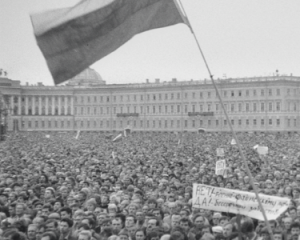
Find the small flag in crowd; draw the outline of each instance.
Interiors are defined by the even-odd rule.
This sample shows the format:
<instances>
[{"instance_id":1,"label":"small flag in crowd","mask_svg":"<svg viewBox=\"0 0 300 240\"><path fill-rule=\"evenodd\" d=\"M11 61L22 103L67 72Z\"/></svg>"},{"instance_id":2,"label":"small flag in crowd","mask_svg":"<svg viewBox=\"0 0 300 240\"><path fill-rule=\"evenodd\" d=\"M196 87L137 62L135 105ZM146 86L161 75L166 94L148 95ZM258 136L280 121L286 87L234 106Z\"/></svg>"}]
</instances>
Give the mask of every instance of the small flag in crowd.
<instances>
[{"instance_id":1,"label":"small flag in crowd","mask_svg":"<svg viewBox=\"0 0 300 240\"><path fill-rule=\"evenodd\" d=\"M80 135L80 130L78 130L77 132L77 136L76 134L75 139L78 139Z\"/></svg>"},{"instance_id":2,"label":"small flag in crowd","mask_svg":"<svg viewBox=\"0 0 300 240\"><path fill-rule=\"evenodd\" d=\"M255 150L260 146L257 144L252 148Z\"/></svg>"},{"instance_id":3,"label":"small flag in crowd","mask_svg":"<svg viewBox=\"0 0 300 240\"><path fill-rule=\"evenodd\" d=\"M50 135L45 135L46 138L50 138Z\"/></svg>"},{"instance_id":4,"label":"small flag in crowd","mask_svg":"<svg viewBox=\"0 0 300 240\"><path fill-rule=\"evenodd\" d=\"M131 131L132 130L128 127L124 129L124 137L126 137L130 135Z\"/></svg>"},{"instance_id":5,"label":"small flag in crowd","mask_svg":"<svg viewBox=\"0 0 300 240\"><path fill-rule=\"evenodd\" d=\"M112 141L113 142L117 142L121 140L123 136L121 132L120 134L115 137Z\"/></svg>"},{"instance_id":6,"label":"small flag in crowd","mask_svg":"<svg viewBox=\"0 0 300 240\"><path fill-rule=\"evenodd\" d=\"M268 147L264 146L258 146L257 151L259 155L267 155L268 153Z\"/></svg>"},{"instance_id":7,"label":"small flag in crowd","mask_svg":"<svg viewBox=\"0 0 300 240\"><path fill-rule=\"evenodd\" d=\"M218 157L224 157L225 154L224 149L225 148L217 148L216 151Z\"/></svg>"},{"instance_id":8,"label":"small flag in crowd","mask_svg":"<svg viewBox=\"0 0 300 240\"><path fill-rule=\"evenodd\" d=\"M41 50L47 62L50 71L53 77L55 84L61 83L73 77L83 71L89 66L117 49L128 41L137 34L153 29L165 27L181 23L189 24L174 0L86 0L80 2L73 7L48 11L43 13L31 15L31 19L37 43Z\"/></svg>"},{"instance_id":9,"label":"small flag in crowd","mask_svg":"<svg viewBox=\"0 0 300 240\"><path fill-rule=\"evenodd\" d=\"M237 144L235 139L233 138L231 141L231 145L236 145Z\"/></svg>"}]
</instances>

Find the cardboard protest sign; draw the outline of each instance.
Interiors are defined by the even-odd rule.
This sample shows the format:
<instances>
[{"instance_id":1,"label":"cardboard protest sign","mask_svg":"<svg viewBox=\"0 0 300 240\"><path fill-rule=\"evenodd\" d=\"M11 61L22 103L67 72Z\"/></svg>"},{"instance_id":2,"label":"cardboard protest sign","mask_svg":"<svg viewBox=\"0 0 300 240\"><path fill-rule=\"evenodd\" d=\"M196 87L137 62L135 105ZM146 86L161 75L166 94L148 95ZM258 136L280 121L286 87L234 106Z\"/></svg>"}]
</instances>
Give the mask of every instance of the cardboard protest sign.
<instances>
[{"instance_id":1,"label":"cardboard protest sign","mask_svg":"<svg viewBox=\"0 0 300 240\"><path fill-rule=\"evenodd\" d=\"M215 171L216 175L220 175L224 176L226 171L226 161L224 160L220 160L216 162L216 167Z\"/></svg>"},{"instance_id":2,"label":"cardboard protest sign","mask_svg":"<svg viewBox=\"0 0 300 240\"><path fill-rule=\"evenodd\" d=\"M225 153L224 152L224 148L217 148L216 151L218 157L224 157Z\"/></svg>"},{"instance_id":3,"label":"cardboard protest sign","mask_svg":"<svg viewBox=\"0 0 300 240\"><path fill-rule=\"evenodd\" d=\"M253 218L260 220L264 220L263 215L260 209L258 202L254 193L222 188L201 184L193 184L193 194L192 203L194 208L200 208L220 212L227 212L244 215ZM280 216L283 212L287 210L291 199L259 194L261 202L265 211L268 220L274 220Z\"/></svg>"},{"instance_id":4,"label":"cardboard protest sign","mask_svg":"<svg viewBox=\"0 0 300 240\"><path fill-rule=\"evenodd\" d=\"M267 155L268 153L268 147L262 146L258 146L257 149L258 154L263 155Z\"/></svg>"},{"instance_id":5,"label":"cardboard protest sign","mask_svg":"<svg viewBox=\"0 0 300 240\"><path fill-rule=\"evenodd\" d=\"M50 135L45 135L46 138L50 138Z\"/></svg>"}]
</instances>

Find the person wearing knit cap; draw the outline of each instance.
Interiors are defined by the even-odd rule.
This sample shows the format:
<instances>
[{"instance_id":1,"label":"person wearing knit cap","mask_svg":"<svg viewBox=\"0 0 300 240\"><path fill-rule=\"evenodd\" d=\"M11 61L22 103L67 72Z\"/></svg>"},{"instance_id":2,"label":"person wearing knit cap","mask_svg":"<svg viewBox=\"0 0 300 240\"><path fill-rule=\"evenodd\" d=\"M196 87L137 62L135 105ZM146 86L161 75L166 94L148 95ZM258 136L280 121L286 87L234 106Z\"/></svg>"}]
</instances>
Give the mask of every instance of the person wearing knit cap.
<instances>
[{"instance_id":1,"label":"person wearing knit cap","mask_svg":"<svg viewBox=\"0 0 300 240\"><path fill-rule=\"evenodd\" d=\"M48 203L52 203L51 204L55 201L55 190L51 187L49 187L45 189L44 200L44 204Z\"/></svg>"},{"instance_id":2,"label":"person wearing knit cap","mask_svg":"<svg viewBox=\"0 0 300 240\"><path fill-rule=\"evenodd\" d=\"M80 193L83 193L87 198L89 196L90 192L91 191L87 188L82 188L80 191Z\"/></svg>"},{"instance_id":3,"label":"person wearing knit cap","mask_svg":"<svg viewBox=\"0 0 300 240\"><path fill-rule=\"evenodd\" d=\"M213 226L212 229L213 234L217 239L217 236L222 236L223 234L223 228L220 226Z\"/></svg>"},{"instance_id":4,"label":"person wearing knit cap","mask_svg":"<svg viewBox=\"0 0 300 240\"><path fill-rule=\"evenodd\" d=\"M161 236L160 240L170 240L171 236L170 234L165 234Z\"/></svg>"},{"instance_id":5,"label":"person wearing knit cap","mask_svg":"<svg viewBox=\"0 0 300 240\"><path fill-rule=\"evenodd\" d=\"M153 179L152 178L148 178L146 181L146 185L147 184L153 185Z\"/></svg>"},{"instance_id":6,"label":"person wearing knit cap","mask_svg":"<svg viewBox=\"0 0 300 240\"><path fill-rule=\"evenodd\" d=\"M122 229L118 234L119 240L128 240L129 238L129 234L127 229Z\"/></svg>"},{"instance_id":7,"label":"person wearing knit cap","mask_svg":"<svg viewBox=\"0 0 300 240\"><path fill-rule=\"evenodd\" d=\"M130 201L128 200L123 200L123 202L122 200L119 206L119 207L121 211L129 205Z\"/></svg>"},{"instance_id":8,"label":"person wearing knit cap","mask_svg":"<svg viewBox=\"0 0 300 240\"><path fill-rule=\"evenodd\" d=\"M219 221L222 216L221 213L217 212L215 212L212 217L213 226L218 226L219 225Z\"/></svg>"},{"instance_id":9,"label":"person wearing knit cap","mask_svg":"<svg viewBox=\"0 0 300 240\"><path fill-rule=\"evenodd\" d=\"M273 182L269 179L268 178L265 182L266 189L267 189L271 190L273 187Z\"/></svg>"},{"instance_id":10,"label":"person wearing knit cap","mask_svg":"<svg viewBox=\"0 0 300 240\"><path fill-rule=\"evenodd\" d=\"M94 212L94 211L97 206L97 204L95 198L92 198L88 199L85 203L85 205L87 209L87 211Z\"/></svg>"},{"instance_id":11,"label":"person wearing knit cap","mask_svg":"<svg viewBox=\"0 0 300 240\"><path fill-rule=\"evenodd\" d=\"M107 210L108 208L108 213L115 212L113 213L117 213L118 212L118 208L116 204L111 203L107 205L109 206L108 207Z\"/></svg>"},{"instance_id":12,"label":"person wearing knit cap","mask_svg":"<svg viewBox=\"0 0 300 240\"><path fill-rule=\"evenodd\" d=\"M78 204L83 207L84 206L87 199L89 195L89 189L85 188L82 188L79 193L77 197Z\"/></svg>"},{"instance_id":13,"label":"person wearing knit cap","mask_svg":"<svg viewBox=\"0 0 300 240\"><path fill-rule=\"evenodd\" d=\"M135 192L134 191L134 186L132 185L128 185L127 187L127 191L129 191L131 193Z\"/></svg>"}]
</instances>

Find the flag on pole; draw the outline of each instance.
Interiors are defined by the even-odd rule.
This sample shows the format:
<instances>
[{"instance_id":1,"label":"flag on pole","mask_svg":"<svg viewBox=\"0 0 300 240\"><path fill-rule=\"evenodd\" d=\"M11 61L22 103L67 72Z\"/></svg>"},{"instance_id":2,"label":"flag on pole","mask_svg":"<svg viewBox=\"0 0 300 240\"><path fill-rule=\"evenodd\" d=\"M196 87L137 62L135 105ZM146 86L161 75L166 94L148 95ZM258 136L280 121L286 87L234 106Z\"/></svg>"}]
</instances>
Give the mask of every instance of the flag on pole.
<instances>
[{"instance_id":1,"label":"flag on pole","mask_svg":"<svg viewBox=\"0 0 300 240\"><path fill-rule=\"evenodd\" d=\"M113 150L111 155L114 160L116 157L115 152Z\"/></svg>"},{"instance_id":2,"label":"flag on pole","mask_svg":"<svg viewBox=\"0 0 300 240\"><path fill-rule=\"evenodd\" d=\"M121 140L123 136L121 132L120 134L115 137L112 141L112 142L116 142Z\"/></svg>"},{"instance_id":3,"label":"flag on pole","mask_svg":"<svg viewBox=\"0 0 300 240\"><path fill-rule=\"evenodd\" d=\"M137 34L153 29L165 27L181 23L187 23L186 19L177 5L175 0L83 0L73 7L59 9L31 15L31 19L37 43L45 58L55 83L58 84L70 79L84 70L89 66L117 49L128 41Z\"/></svg>"},{"instance_id":4,"label":"flag on pole","mask_svg":"<svg viewBox=\"0 0 300 240\"><path fill-rule=\"evenodd\" d=\"M77 136L76 134L75 139L78 139L80 134L80 130L78 130L77 132Z\"/></svg>"},{"instance_id":5,"label":"flag on pole","mask_svg":"<svg viewBox=\"0 0 300 240\"><path fill-rule=\"evenodd\" d=\"M128 125L124 130L124 137L126 137L130 135L131 131L130 127Z\"/></svg>"},{"instance_id":6,"label":"flag on pole","mask_svg":"<svg viewBox=\"0 0 300 240\"><path fill-rule=\"evenodd\" d=\"M255 150L260 146L257 144L252 148Z\"/></svg>"}]
</instances>

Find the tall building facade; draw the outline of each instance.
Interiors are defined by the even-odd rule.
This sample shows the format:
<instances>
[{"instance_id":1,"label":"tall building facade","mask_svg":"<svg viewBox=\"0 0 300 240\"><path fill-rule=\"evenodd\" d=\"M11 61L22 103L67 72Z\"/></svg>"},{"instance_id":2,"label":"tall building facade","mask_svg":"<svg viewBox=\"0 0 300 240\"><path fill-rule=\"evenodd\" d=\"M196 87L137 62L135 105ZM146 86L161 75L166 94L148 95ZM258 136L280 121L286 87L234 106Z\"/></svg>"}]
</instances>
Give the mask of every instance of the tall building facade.
<instances>
[{"instance_id":1,"label":"tall building facade","mask_svg":"<svg viewBox=\"0 0 300 240\"><path fill-rule=\"evenodd\" d=\"M35 86L21 85L19 81L11 80L7 78L0 78L0 90L4 104L9 110L6 120L2 118L2 122L7 121L8 131L74 131L79 129L85 131L118 131L128 127L135 131L197 131L200 127L210 131L230 131L229 126L218 98L210 80L196 81L178 81L174 79L170 82L161 82L157 79L155 83L131 84L105 84L100 75L90 68L69 81L65 86L44 86L40 84ZM233 127L238 132L272 131L276 132L283 131L295 132L300 130L300 77L290 76L274 76L270 77L260 77L216 80L216 82Z\"/></svg>"}]
</instances>

